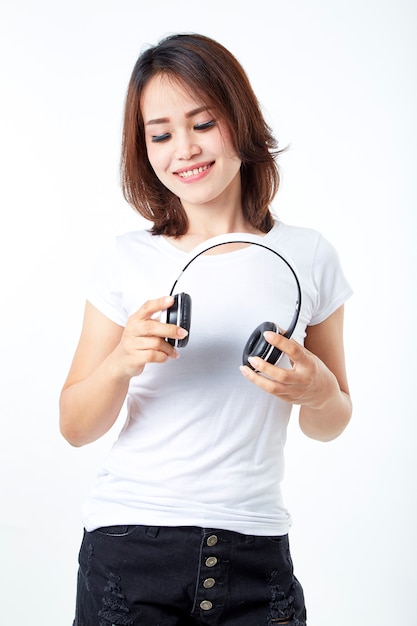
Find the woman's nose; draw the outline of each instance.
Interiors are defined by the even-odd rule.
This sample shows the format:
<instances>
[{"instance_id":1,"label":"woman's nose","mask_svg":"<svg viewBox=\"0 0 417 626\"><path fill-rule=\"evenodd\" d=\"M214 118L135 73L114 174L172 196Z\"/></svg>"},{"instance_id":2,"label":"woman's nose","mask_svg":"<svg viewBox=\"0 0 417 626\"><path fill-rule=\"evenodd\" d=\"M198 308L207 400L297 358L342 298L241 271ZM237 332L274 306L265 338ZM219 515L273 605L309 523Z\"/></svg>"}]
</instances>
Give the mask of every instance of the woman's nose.
<instances>
[{"instance_id":1,"label":"woman's nose","mask_svg":"<svg viewBox=\"0 0 417 626\"><path fill-rule=\"evenodd\" d=\"M193 157L201 153L201 147L196 143L194 138L185 135L180 138L178 138L178 142L176 148L176 155L178 159L183 160L188 160Z\"/></svg>"}]
</instances>

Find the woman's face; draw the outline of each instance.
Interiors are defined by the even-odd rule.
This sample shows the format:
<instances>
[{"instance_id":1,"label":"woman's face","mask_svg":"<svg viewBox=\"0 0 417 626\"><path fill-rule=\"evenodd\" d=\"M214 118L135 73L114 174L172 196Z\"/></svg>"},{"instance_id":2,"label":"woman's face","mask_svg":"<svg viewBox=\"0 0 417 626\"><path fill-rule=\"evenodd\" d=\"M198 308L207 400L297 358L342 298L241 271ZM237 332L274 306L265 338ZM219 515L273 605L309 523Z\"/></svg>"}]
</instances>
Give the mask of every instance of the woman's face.
<instances>
[{"instance_id":1,"label":"woman's face","mask_svg":"<svg viewBox=\"0 0 417 626\"><path fill-rule=\"evenodd\" d=\"M141 110L144 122L145 138L149 161L157 177L172 193L180 198L185 210L200 206L215 205L224 202L235 205L240 203L240 168L241 162L235 151L227 126L207 104L193 97L181 84L163 75L156 75L149 82L142 93Z\"/></svg>"}]
</instances>

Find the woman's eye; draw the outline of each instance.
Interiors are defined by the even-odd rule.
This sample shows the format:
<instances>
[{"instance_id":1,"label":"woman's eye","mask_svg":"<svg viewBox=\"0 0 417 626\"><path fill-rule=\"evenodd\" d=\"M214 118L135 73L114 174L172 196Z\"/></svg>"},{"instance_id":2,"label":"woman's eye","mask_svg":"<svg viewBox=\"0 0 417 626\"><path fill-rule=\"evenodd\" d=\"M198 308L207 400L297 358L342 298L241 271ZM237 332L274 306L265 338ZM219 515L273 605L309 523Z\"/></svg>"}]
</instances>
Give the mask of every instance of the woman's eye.
<instances>
[{"instance_id":1,"label":"woman's eye","mask_svg":"<svg viewBox=\"0 0 417 626\"><path fill-rule=\"evenodd\" d=\"M202 131L207 130L215 126L216 122L215 120L211 120L209 121L204 123L198 124L197 123L194 127L195 130Z\"/></svg>"},{"instance_id":2,"label":"woman's eye","mask_svg":"<svg viewBox=\"0 0 417 626\"><path fill-rule=\"evenodd\" d=\"M160 135L153 135L151 139L152 139L152 142L161 142L165 141L170 138L170 134L168 133L164 133Z\"/></svg>"}]
</instances>

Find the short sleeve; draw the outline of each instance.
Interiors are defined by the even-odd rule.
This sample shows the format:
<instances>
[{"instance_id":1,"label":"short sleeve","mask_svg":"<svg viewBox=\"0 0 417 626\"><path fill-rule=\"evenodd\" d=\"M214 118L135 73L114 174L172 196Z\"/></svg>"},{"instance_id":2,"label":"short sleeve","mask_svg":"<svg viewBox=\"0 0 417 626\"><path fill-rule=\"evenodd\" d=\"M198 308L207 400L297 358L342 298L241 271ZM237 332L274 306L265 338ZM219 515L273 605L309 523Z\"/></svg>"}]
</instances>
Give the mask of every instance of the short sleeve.
<instances>
[{"instance_id":1,"label":"short sleeve","mask_svg":"<svg viewBox=\"0 0 417 626\"><path fill-rule=\"evenodd\" d=\"M108 318L117 324L125 327L128 316L124 303L122 273L120 270L120 261L118 253L118 240L115 238L104 246L96 261L88 278L87 283L86 296L88 301Z\"/></svg>"},{"instance_id":2,"label":"short sleeve","mask_svg":"<svg viewBox=\"0 0 417 626\"><path fill-rule=\"evenodd\" d=\"M317 297L312 317L309 325L315 325L321 323L346 302L353 292L344 274L338 254L335 249L324 237L320 236L317 245L314 259L312 267L312 278L316 288Z\"/></svg>"}]
</instances>

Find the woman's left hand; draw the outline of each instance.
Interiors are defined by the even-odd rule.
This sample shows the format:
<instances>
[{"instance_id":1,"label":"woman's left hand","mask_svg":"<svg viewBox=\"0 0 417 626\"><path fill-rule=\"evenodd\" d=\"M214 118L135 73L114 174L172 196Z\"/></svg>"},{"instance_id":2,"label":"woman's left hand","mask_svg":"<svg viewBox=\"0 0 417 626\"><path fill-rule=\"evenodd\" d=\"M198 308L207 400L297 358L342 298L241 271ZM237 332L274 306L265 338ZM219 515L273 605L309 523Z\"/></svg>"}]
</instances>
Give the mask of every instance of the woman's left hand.
<instances>
[{"instance_id":1,"label":"woman's left hand","mask_svg":"<svg viewBox=\"0 0 417 626\"><path fill-rule=\"evenodd\" d=\"M273 365L258 357L250 358L249 361L256 371L246 366L241 367L242 374L252 382L265 391L274 395L289 403L306 406L315 410L320 410L326 402L336 394L340 393L339 385L335 376L317 356L295 341L277 333L267 331L264 335L266 341L286 354L290 358L292 369L284 369L278 365Z\"/></svg>"}]
</instances>

